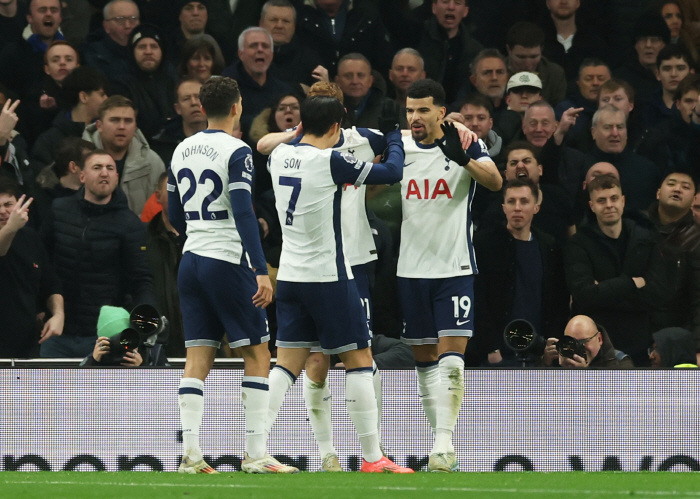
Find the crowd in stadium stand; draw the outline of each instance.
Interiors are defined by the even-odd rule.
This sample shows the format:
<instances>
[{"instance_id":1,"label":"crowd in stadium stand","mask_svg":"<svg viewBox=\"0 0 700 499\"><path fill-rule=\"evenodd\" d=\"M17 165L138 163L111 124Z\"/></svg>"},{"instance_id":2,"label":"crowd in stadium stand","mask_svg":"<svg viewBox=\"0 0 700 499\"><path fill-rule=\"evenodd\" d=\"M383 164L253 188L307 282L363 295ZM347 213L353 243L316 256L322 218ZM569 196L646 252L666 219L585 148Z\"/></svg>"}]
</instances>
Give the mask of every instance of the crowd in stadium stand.
<instances>
[{"instance_id":1,"label":"crowd in stadium stand","mask_svg":"<svg viewBox=\"0 0 700 499\"><path fill-rule=\"evenodd\" d=\"M342 126L377 128L382 108L390 99L405 107L408 86L426 77L443 84L448 100L447 120L464 124L483 140L507 183L499 194L478 187L472 204L478 273L475 284L475 333L466 350L467 366L517 366L520 361L503 340L504 327L515 319L527 319L547 342L538 365L558 365L556 346L563 336L573 336L588 352L582 363L563 361L569 368L691 365L700 354L700 173L700 60L700 3L690 0L268 0L2 0L0 10L0 358L85 357L94 351L100 307L152 304L168 319L167 357L185 356L176 282L184 237L167 220L166 172L177 144L208 126L199 104L199 87L213 75L229 76L238 82L244 106L238 136L252 147L255 175L253 201L270 275L278 267L282 238L266 156L256 145L267 133L288 131L300 124L300 105L315 81L335 82L342 91L347 112ZM403 325L396 284L402 192L396 185L367 188L367 212L379 256L371 268L374 331L388 367L413 366L398 340ZM94 149L107 151L116 167L104 175L98 173ZM267 314L274 339L274 301Z\"/></svg>"}]
</instances>

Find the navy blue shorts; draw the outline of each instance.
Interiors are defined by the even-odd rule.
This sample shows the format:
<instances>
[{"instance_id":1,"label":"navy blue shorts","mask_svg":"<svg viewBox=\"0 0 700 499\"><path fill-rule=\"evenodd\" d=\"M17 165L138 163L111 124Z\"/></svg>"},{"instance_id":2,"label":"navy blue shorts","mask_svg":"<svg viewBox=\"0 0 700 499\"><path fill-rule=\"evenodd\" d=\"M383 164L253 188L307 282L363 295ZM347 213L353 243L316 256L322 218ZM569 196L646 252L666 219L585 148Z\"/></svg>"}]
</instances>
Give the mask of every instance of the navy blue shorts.
<instances>
[{"instance_id":1,"label":"navy blue shorts","mask_svg":"<svg viewBox=\"0 0 700 499\"><path fill-rule=\"evenodd\" d=\"M320 283L304 283L277 281L277 319L278 323L277 346L284 348L310 348L324 353L329 355L370 347L371 343L365 312L354 280Z\"/></svg>"},{"instance_id":2,"label":"navy blue shorts","mask_svg":"<svg viewBox=\"0 0 700 499\"><path fill-rule=\"evenodd\" d=\"M178 284L186 347L201 346L211 346L219 349L224 332L231 348L268 342L270 338L265 310L253 305L252 299L258 288L255 276L251 269L220 260L204 257L187 252L183 256L179 267Z\"/></svg>"},{"instance_id":3,"label":"navy blue shorts","mask_svg":"<svg viewBox=\"0 0 700 499\"><path fill-rule=\"evenodd\" d=\"M458 336L471 337L473 333L474 318L473 307L473 289L474 275L435 279L398 278L398 285L404 320L404 329L401 336L403 341L410 345L437 344L440 336Z\"/></svg>"}]
</instances>

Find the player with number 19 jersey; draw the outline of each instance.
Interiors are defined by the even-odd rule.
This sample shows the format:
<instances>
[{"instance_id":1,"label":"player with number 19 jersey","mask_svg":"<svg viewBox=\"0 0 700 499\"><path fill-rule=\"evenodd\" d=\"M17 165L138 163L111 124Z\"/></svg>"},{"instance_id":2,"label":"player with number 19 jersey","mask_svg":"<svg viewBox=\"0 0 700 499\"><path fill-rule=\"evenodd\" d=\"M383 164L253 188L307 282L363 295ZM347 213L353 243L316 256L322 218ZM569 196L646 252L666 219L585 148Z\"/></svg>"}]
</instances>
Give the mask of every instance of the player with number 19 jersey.
<instances>
[{"instance_id":1,"label":"player with number 19 jersey","mask_svg":"<svg viewBox=\"0 0 700 499\"><path fill-rule=\"evenodd\" d=\"M434 279L476 274L477 270L472 243L473 227L471 217L471 204L477 184L466 169L449 160L435 143L427 145L415 141L411 136L403 138L406 157L403 179L401 185L403 219L401 229L401 238L397 272L397 277ZM467 149L468 156L477 161L492 161L488 154L488 147L479 139Z\"/></svg>"}]
</instances>

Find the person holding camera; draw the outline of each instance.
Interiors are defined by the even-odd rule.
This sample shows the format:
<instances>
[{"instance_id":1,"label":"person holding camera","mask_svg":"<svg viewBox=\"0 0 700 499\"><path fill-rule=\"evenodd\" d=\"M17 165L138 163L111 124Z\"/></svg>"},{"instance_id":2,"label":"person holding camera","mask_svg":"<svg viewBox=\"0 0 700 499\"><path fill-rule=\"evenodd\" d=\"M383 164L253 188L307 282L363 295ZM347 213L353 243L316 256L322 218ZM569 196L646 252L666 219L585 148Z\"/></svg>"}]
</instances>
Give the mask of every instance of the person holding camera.
<instances>
[{"instance_id":1,"label":"person holding camera","mask_svg":"<svg viewBox=\"0 0 700 499\"><path fill-rule=\"evenodd\" d=\"M121 307L103 306L100 310L97 327L97 339L92 353L79 364L83 367L100 367L115 366L136 367L144 365L153 366L168 366L163 346L167 333L168 322L152 305L143 304L135 307L131 313Z\"/></svg>"},{"instance_id":2,"label":"person holding camera","mask_svg":"<svg viewBox=\"0 0 700 499\"><path fill-rule=\"evenodd\" d=\"M593 368L633 368L634 364L629 356L615 349L605 329L588 316L578 314L569 321L564 331L564 336L560 339L548 337L542 359L542 363L546 366L553 366L557 359L560 367L584 369Z\"/></svg>"}]
</instances>

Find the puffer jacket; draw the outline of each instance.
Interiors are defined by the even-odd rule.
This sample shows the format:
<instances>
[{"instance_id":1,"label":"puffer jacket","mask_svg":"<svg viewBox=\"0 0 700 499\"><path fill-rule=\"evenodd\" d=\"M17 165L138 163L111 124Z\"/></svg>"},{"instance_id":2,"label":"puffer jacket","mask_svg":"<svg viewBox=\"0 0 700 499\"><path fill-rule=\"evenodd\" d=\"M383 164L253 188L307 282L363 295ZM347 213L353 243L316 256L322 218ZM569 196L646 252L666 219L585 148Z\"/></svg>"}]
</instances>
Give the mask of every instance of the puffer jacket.
<instances>
[{"instance_id":1,"label":"puffer jacket","mask_svg":"<svg viewBox=\"0 0 700 499\"><path fill-rule=\"evenodd\" d=\"M127 307L133 304L149 303L155 306L151 273L146 256L146 229L135 214L129 211L125 194L118 187L109 203L100 206L84 200L84 187L74 195L56 199L48 218L42 226L41 235L62 285L65 302L65 318L64 335L77 336L95 336L100 308L105 305Z\"/></svg>"}]
</instances>

